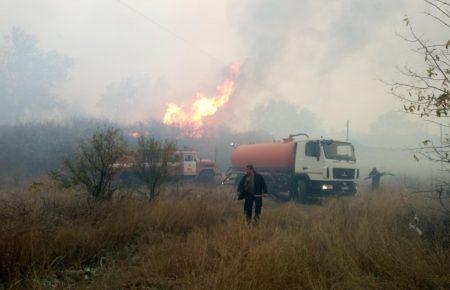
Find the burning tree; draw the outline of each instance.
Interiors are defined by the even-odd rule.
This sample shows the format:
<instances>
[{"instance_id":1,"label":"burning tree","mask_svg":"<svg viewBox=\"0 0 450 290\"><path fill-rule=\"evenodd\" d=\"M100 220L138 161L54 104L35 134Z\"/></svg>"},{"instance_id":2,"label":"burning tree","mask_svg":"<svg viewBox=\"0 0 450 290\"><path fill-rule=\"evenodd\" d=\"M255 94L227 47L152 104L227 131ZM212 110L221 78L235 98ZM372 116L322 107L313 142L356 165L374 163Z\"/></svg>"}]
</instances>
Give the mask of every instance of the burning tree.
<instances>
[{"instance_id":1,"label":"burning tree","mask_svg":"<svg viewBox=\"0 0 450 290\"><path fill-rule=\"evenodd\" d=\"M137 147L135 154L135 160L134 167L138 176L145 184L147 192L142 192L150 199L154 199L160 192L161 184L169 177L169 162L173 157L176 150L176 146L174 142L168 141L159 141L152 137L139 136Z\"/></svg>"},{"instance_id":2,"label":"burning tree","mask_svg":"<svg viewBox=\"0 0 450 290\"><path fill-rule=\"evenodd\" d=\"M198 91L196 95L196 100L192 103L191 108L187 110L181 106L173 103L168 103L162 122L167 125L183 128L187 136L196 137L201 137L205 118L212 116L223 106L228 103L235 90L235 83L234 79L240 74L240 63L236 62L231 65L229 69L230 70L230 74L229 78L225 79L222 84L216 87L217 93L213 96L208 96Z\"/></svg>"},{"instance_id":3,"label":"burning tree","mask_svg":"<svg viewBox=\"0 0 450 290\"><path fill-rule=\"evenodd\" d=\"M449 113L450 93L449 89L450 65L449 53L450 43L449 34L442 35L442 38L436 41L431 40L420 34L416 30L408 17L404 18L409 34L410 35L401 37L412 45L415 52L423 57L423 67L417 68L406 66L399 71L405 81L398 81L390 84L392 94L399 98L404 104L404 109L407 113L419 116L423 120L437 124L442 127L449 127L448 122ZM442 169L448 174L450 171L450 138L446 137L441 140L438 144L431 140L424 140L422 146L413 150L417 151L414 156L418 161L421 156L431 161L442 163L446 167ZM450 33L450 1L446 0L423 0L430 8L430 12L425 12L425 14L435 20L437 24L443 28L447 33ZM446 207L444 201L449 198L448 191L443 189L450 185L445 181L443 181L437 190L442 205L449 214L450 208Z\"/></svg>"}]
</instances>

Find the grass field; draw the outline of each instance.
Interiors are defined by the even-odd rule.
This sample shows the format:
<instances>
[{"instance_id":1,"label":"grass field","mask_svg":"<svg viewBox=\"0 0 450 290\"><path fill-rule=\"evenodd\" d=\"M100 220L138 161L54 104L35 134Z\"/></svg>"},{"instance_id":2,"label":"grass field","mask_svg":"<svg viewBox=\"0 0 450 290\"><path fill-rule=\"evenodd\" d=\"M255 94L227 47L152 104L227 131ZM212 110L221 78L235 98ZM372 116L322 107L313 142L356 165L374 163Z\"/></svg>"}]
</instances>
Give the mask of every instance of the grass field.
<instances>
[{"instance_id":1,"label":"grass field","mask_svg":"<svg viewBox=\"0 0 450 290\"><path fill-rule=\"evenodd\" d=\"M125 196L110 202L93 203L74 191L60 191L44 186L36 186L32 189L19 192L4 192L0 206L0 288L9 289L33 288L38 289L450 289L450 255L444 218L433 207L432 201L415 196L404 195L398 190L372 195L363 193L355 197L325 200L321 205L302 205L289 202L281 203L270 201L265 202L261 223L256 226L247 226L242 217L241 202L236 201L230 188L185 188L179 191L166 190L159 200L153 202ZM415 225L423 232L420 236Z\"/></svg>"}]
</instances>

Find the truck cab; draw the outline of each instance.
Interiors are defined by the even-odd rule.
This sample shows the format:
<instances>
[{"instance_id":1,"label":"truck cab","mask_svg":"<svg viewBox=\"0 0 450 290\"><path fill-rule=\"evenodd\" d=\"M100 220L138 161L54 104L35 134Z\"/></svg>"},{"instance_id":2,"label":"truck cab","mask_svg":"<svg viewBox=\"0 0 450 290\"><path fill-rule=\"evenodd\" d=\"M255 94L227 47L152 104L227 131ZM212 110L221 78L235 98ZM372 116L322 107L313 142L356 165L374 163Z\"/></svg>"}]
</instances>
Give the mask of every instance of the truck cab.
<instances>
[{"instance_id":1,"label":"truck cab","mask_svg":"<svg viewBox=\"0 0 450 290\"><path fill-rule=\"evenodd\" d=\"M347 142L328 139L307 139L305 140L295 141L294 149L295 153L294 177L294 187L290 190L294 198L299 198L309 193L324 194L331 194L335 193L342 194L353 194L357 191L355 182L359 175L359 170L356 166L356 160L354 147L351 143Z\"/></svg>"},{"instance_id":2,"label":"truck cab","mask_svg":"<svg viewBox=\"0 0 450 290\"><path fill-rule=\"evenodd\" d=\"M184 176L189 177L187 176L195 177L197 174L197 152L184 150L185 151L176 151L175 155L177 159L180 163L180 171L181 176Z\"/></svg>"},{"instance_id":3,"label":"truck cab","mask_svg":"<svg viewBox=\"0 0 450 290\"><path fill-rule=\"evenodd\" d=\"M179 171L180 169L179 176L180 176L186 179L192 179L198 182L203 183L214 183L217 175L221 175L217 167L215 162L213 160L203 159L198 158L198 155L197 151L189 150L180 150L175 153L175 157L180 164Z\"/></svg>"},{"instance_id":4,"label":"truck cab","mask_svg":"<svg viewBox=\"0 0 450 290\"><path fill-rule=\"evenodd\" d=\"M231 157L232 169L221 183L228 184L234 179L235 183L244 175L246 164L252 164L259 173L264 176L270 192L281 197L287 192L291 200L306 200L311 197L329 195L351 195L356 193L356 180L359 176L353 144L348 142L322 138L318 139L312 139L307 134L299 133L282 140L269 143L255 143L236 146L233 151ZM294 137L306 136L306 139L294 139Z\"/></svg>"}]
</instances>

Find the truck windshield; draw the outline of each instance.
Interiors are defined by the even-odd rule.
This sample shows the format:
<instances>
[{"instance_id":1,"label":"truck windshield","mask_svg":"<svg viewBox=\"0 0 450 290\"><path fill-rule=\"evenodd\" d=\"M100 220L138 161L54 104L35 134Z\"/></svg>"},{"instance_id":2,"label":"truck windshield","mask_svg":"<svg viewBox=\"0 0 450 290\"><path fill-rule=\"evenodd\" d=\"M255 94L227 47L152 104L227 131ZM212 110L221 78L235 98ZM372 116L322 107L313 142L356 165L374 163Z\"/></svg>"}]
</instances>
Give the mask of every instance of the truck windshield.
<instances>
[{"instance_id":1,"label":"truck windshield","mask_svg":"<svg viewBox=\"0 0 450 290\"><path fill-rule=\"evenodd\" d=\"M325 141L321 141L323 148L325 156L328 159L341 160L345 160L356 161L355 155L354 152L354 148L352 144L346 142L342 142L330 140L323 140Z\"/></svg>"}]
</instances>

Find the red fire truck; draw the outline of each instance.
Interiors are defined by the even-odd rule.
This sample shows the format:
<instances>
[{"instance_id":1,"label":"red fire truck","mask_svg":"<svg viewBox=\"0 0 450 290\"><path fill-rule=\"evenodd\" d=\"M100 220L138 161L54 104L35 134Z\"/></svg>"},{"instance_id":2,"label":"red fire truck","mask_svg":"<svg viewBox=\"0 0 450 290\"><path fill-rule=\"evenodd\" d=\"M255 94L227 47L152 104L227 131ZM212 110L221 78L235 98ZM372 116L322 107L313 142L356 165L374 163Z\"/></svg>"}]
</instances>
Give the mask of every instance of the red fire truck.
<instances>
[{"instance_id":1,"label":"red fire truck","mask_svg":"<svg viewBox=\"0 0 450 290\"><path fill-rule=\"evenodd\" d=\"M217 176L220 176L220 173L216 165L215 161L206 159L202 159L198 157L198 152L193 150L180 150L175 153L174 160L169 166L176 170L170 170L179 177L185 180L191 180L196 182L205 183L214 183Z\"/></svg>"}]
</instances>

